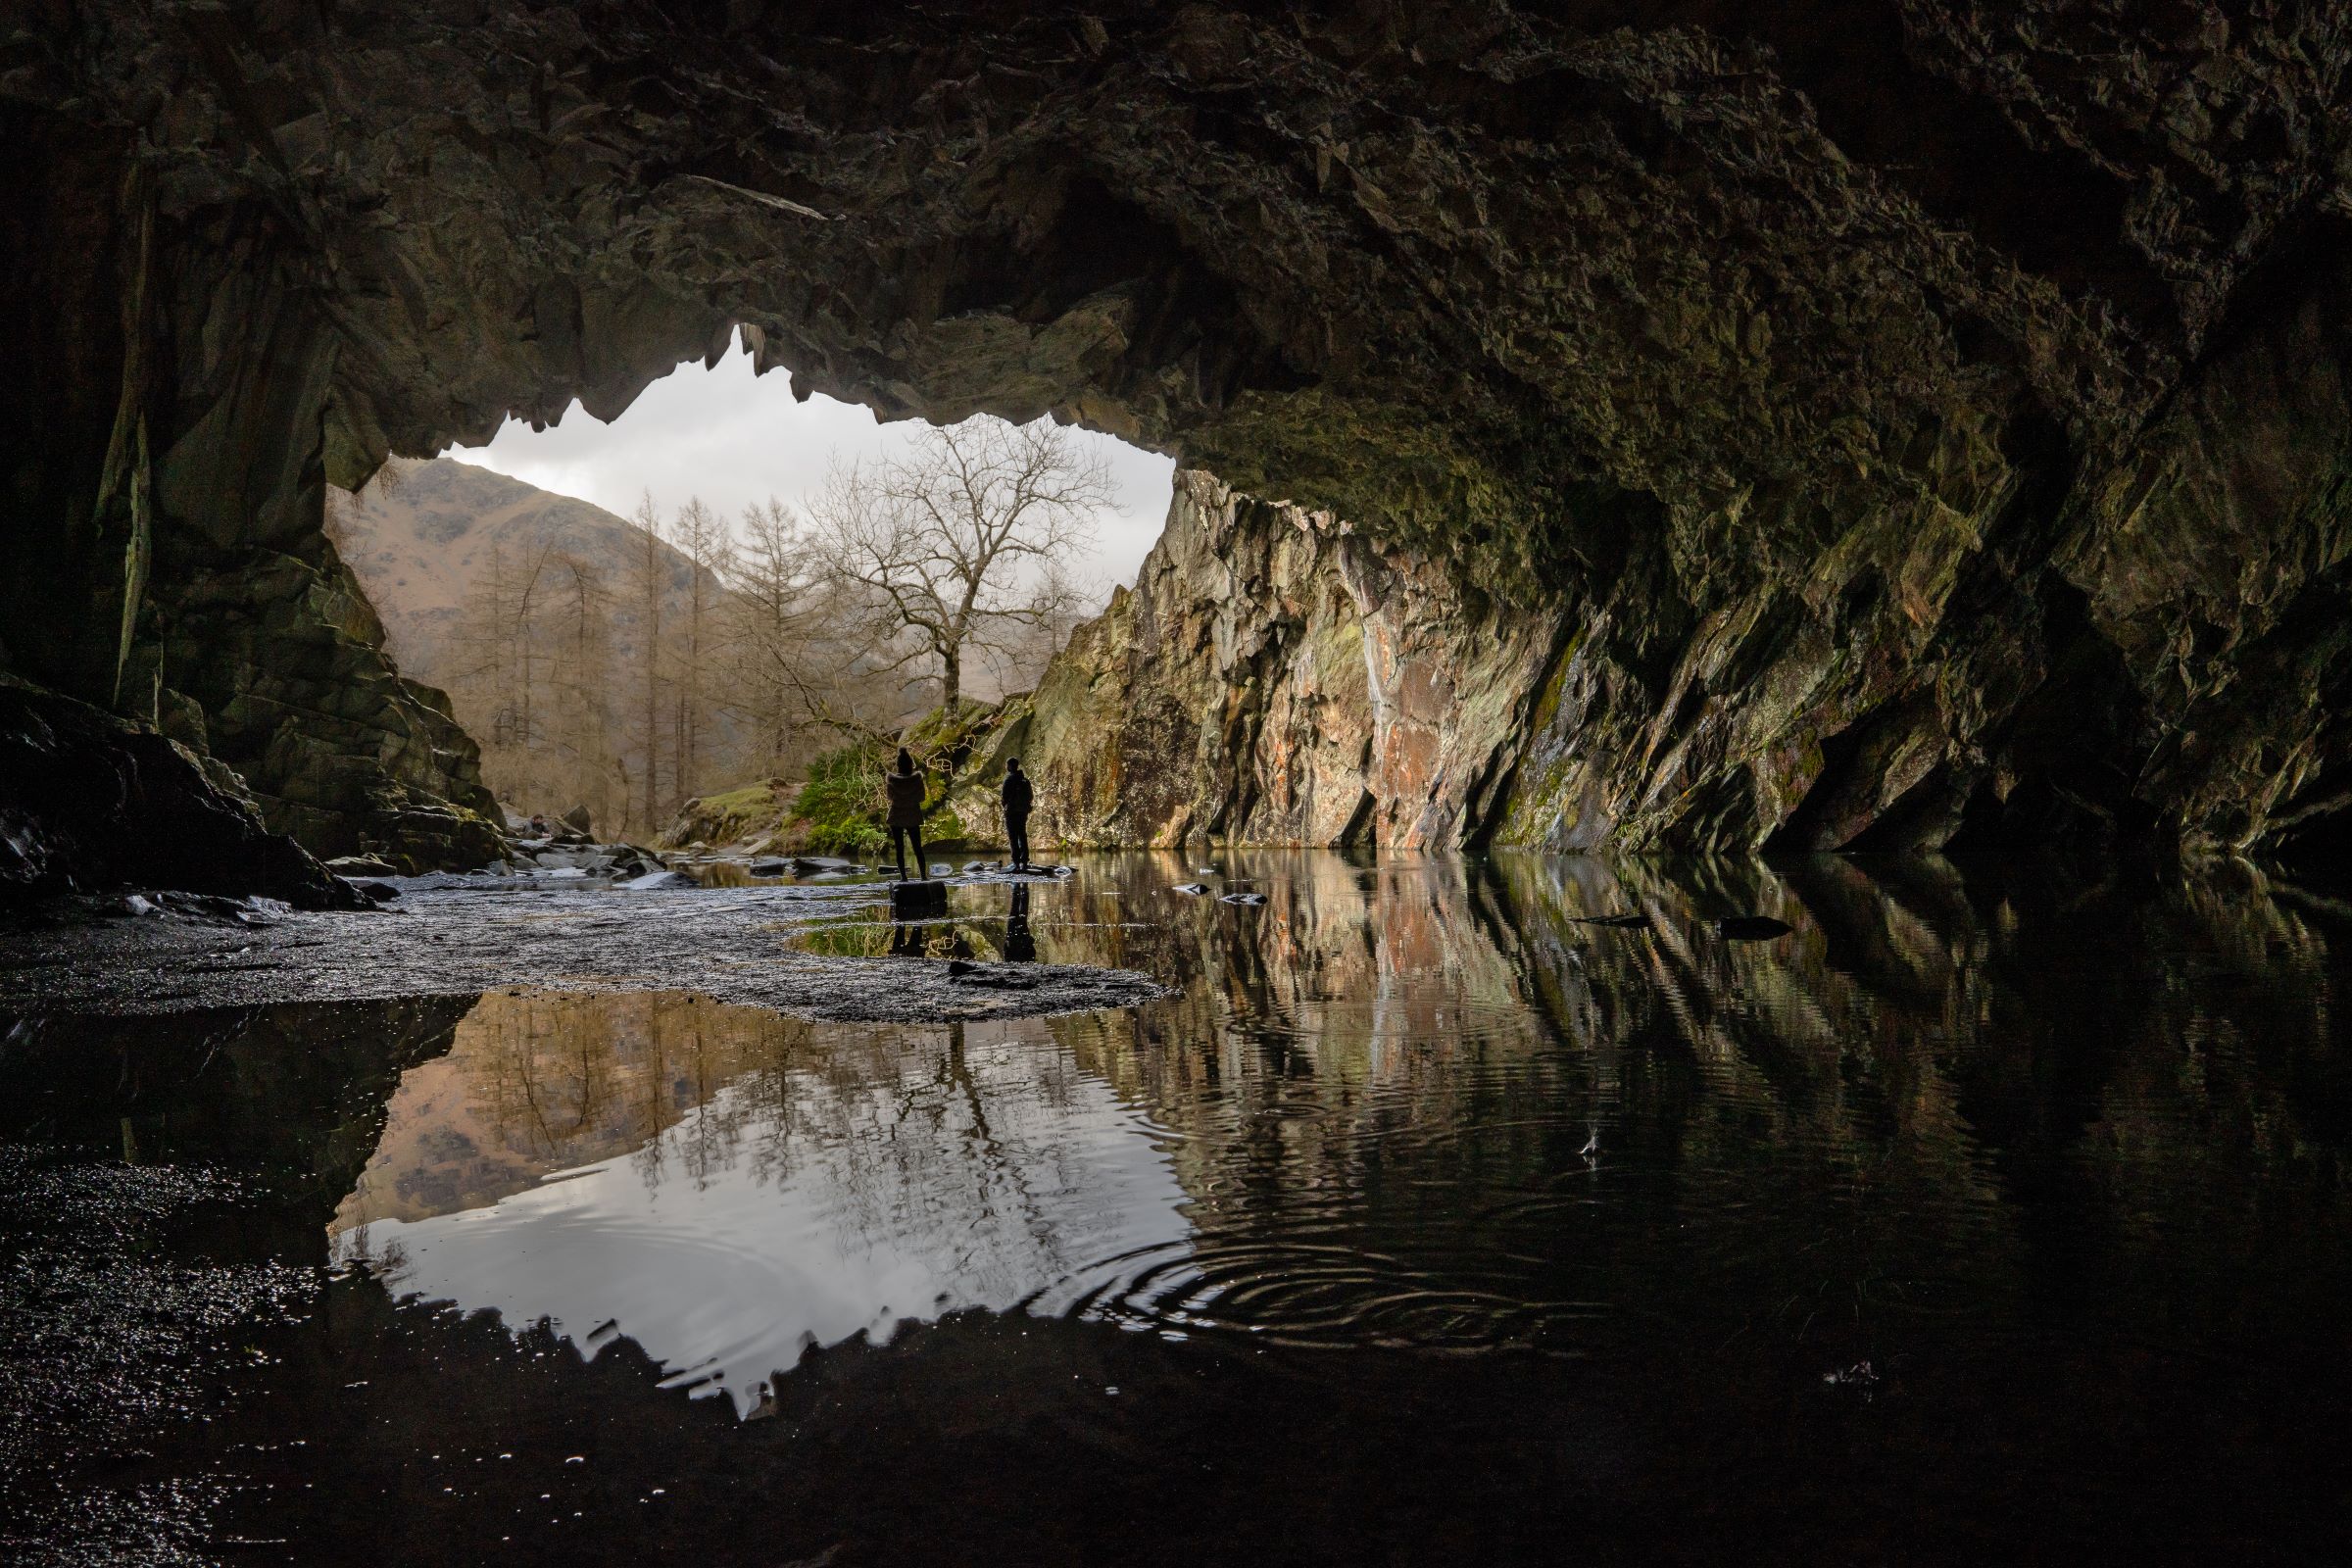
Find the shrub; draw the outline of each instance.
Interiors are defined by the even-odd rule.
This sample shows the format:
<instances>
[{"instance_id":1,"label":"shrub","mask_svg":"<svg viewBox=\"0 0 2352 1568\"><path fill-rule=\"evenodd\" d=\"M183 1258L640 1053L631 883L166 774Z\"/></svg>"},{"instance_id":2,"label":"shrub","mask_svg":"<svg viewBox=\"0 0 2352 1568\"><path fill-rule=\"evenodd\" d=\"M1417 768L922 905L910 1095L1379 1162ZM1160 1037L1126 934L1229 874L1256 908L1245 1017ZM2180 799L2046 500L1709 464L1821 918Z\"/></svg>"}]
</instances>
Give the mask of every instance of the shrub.
<instances>
[{"instance_id":1,"label":"shrub","mask_svg":"<svg viewBox=\"0 0 2352 1568\"><path fill-rule=\"evenodd\" d=\"M881 775L894 760L897 747L877 742L857 742L825 752L813 759L792 811L808 824L808 851L875 860L890 854ZM948 760L960 747L968 757L977 738L986 734L998 711L992 707L966 702L953 720L941 709L917 723L907 735L908 749L929 780L931 806L923 831L927 843L966 837L964 823L945 804Z\"/></svg>"},{"instance_id":2,"label":"shrub","mask_svg":"<svg viewBox=\"0 0 2352 1568\"><path fill-rule=\"evenodd\" d=\"M794 813L808 822L807 845L811 853L873 858L887 852L887 836L883 828L883 798L880 778L886 752L871 743L855 743L820 754L809 763L808 779L796 798Z\"/></svg>"}]
</instances>

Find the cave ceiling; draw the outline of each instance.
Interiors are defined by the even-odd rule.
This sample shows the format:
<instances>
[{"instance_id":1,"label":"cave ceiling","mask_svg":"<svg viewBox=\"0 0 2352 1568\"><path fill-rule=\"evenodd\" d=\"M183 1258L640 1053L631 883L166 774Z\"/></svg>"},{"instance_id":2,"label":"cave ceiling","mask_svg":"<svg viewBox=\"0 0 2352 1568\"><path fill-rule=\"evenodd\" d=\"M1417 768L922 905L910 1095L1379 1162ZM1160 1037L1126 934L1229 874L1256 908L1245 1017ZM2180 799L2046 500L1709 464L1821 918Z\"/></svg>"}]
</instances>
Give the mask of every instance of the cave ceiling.
<instances>
[{"instance_id":1,"label":"cave ceiling","mask_svg":"<svg viewBox=\"0 0 2352 1568\"><path fill-rule=\"evenodd\" d=\"M506 416L616 416L650 378L750 327L762 365L893 416L1057 413L1373 525L1507 527L1557 484L1591 479L1682 501L1809 472L1897 467L1919 433L1953 421L2039 419L2092 445L2143 421L2272 262L2344 210L2346 17L2338 6L1816 4L1200 6L427 4L65 5L10 42L5 90L132 145L165 226L181 242L248 246L331 324L326 472L354 485L385 455L485 439Z\"/></svg>"},{"instance_id":2,"label":"cave ceiling","mask_svg":"<svg viewBox=\"0 0 2352 1568\"><path fill-rule=\"evenodd\" d=\"M34 568L0 589L0 660L64 691L124 706L231 762L280 820L328 842L370 814L486 801L445 705L390 670L370 610L318 534L324 485L358 486L387 457L486 440L506 417L616 416L653 378L744 333L762 368L893 417L1059 416L1138 442L1384 554L1331 564L1352 598L1330 633L1368 647L1363 783L1416 844L1522 823L1531 843L1845 844L1888 821L2074 816L2244 846L2336 815L2346 794L2352 471L2350 10L2338 4L1681 0L1677 3L850 4L32 0L0 31L0 212L18 244L0 298L19 370L0 391L9 549ZM1404 746L1394 691L1482 716ZM1353 794L1280 818L1367 820ZM1273 604L1265 637L1298 639L1305 615ZM295 749L270 713L324 714Z\"/></svg>"}]
</instances>

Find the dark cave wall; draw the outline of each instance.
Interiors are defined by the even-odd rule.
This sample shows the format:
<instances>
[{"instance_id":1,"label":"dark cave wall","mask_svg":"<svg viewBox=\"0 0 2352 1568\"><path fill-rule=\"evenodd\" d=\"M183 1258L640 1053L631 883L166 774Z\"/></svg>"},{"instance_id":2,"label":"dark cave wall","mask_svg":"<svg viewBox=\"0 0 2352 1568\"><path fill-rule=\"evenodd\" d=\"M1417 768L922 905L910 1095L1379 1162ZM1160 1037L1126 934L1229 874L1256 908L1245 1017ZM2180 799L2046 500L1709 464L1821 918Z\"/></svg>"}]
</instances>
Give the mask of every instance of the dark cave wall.
<instances>
[{"instance_id":1,"label":"dark cave wall","mask_svg":"<svg viewBox=\"0 0 2352 1568\"><path fill-rule=\"evenodd\" d=\"M0 416L10 573L0 658L24 677L119 712L235 769L242 804L320 856L374 853L411 867L477 863L496 850L495 806L479 781L477 753L439 694L402 679L383 653L381 623L320 531L324 491L320 430L340 344L317 297L283 267L284 223L270 213L188 206L147 158L107 137L82 143L60 119L19 109L12 127L43 155L18 163L4 198L18 253L33 263L0 285L0 333L26 350Z\"/></svg>"},{"instance_id":2,"label":"dark cave wall","mask_svg":"<svg viewBox=\"0 0 2352 1568\"><path fill-rule=\"evenodd\" d=\"M608 416L671 365L748 330L763 363L897 416L1056 414L1180 453L1226 487L1128 603L1074 661L1172 648L1126 676L1137 730L1114 748L1155 791L1130 808L1087 779L1090 828L1447 843L1812 849L2132 836L2251 850L2326 845L2341 789L2339 493L2348 18L2335 6L2022 4L1994 14L1914 0L1790 7L1330 3L1228 6L421 4L388 10L258 4L185 13L59 0L0 48L0 106L41 150L8 199L60 263L10 280L9 309L61 356L60 396L8 406L15 450L65 454L12 511L12 539L69 593L19 595L3 635L20 668L86 695L115 673L127 514L75 532L99 482L123 363L149 376L154 549L126 670L154 718L236 760L271 813L314 838L434 837L475 805L466 744L370 650L369 617L317 532L318 486L581 400ZM120 324L138 220L155 244L144 335Z\"/></svg>"}]
</instances>

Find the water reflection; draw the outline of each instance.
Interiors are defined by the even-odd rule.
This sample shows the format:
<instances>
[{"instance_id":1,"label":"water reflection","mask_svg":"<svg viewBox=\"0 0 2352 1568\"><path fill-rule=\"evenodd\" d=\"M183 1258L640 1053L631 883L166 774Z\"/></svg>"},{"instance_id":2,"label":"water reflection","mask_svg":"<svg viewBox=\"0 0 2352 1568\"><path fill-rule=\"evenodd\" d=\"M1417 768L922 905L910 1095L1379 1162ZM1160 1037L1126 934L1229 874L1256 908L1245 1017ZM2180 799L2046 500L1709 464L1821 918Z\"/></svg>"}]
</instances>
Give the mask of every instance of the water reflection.
<instances>
[{"instance_id":1,"label":"water reflection","mask_svg":"<svg viewBox=\"0 0 2352 1568\"><path fill-rule=\"evenodd\" d=\"M999 1026L954 1024L935 1030L808 1024L691 996L487 996L460 1027L450 1054L404 1077L377 1152L333 1221L338 1255L370 1263L395 1289L498 1311L517 1327L544 1317L590 1354L624 1333L699 1393L730 1392L749 1410L769 1371L794 1365L805 1348L966 1306L1004 1308L1084 1261L1181 1236L1180 1192L1137 1115L1102 1083Z\"/></svg>"},{"instance_id":2,"label":"water reflection","mask_svg":"<svg viewBox=\"0 0 2352 1568\"><path fill-rule=\"evenodd\" d=\"M1890 878L1839 861L1796 870L1508 858L1470 865L1268 854L1221 858L1212 889L1262 893L1259 906L1173 892L1199 872L1172 857L1102 857L1056 887L966 889L946 920L903 923L866 910L810 937L824 951L1138 966L1186 989L1130 1013L931 1030L809 1025L683 997L488 996L461 1025L453 1051L404 1078L378 1152L334 1222L341 1250L373 1258L401 1289L557 1325L587 1350L626 1334L686 1382L722 1382L749 1408L759 1382L813 1345L967 1305L1102 1319L1168 1335L1248 1335L1298 1347L1484 1352L1510 1348L1591 1359L1689 1391L1693 1411L1745 1385L1974 1401L2024 1377L2154 1386L2192 1359L2336 1366L2334 1295L2350 1283L2342 1159L2352 1089L2332 1021L2336 915L2244 877L2114 883L1913 866ZM1787 923L1787 935L1732 941L1718 922L1756 915ZM1643 927L1583 923L1632 910Z\"/></svg>"},{"instance_id":3,"label":"water reflection","mask_svg":"<svg viewBox=\"0 0 2352 1568\"><path fill-rule=\"evenodd\" d=\"M1004 956L1007 962L1034 962L1037 958L1037 944L1030 925L1030 908L1031 893L1028 884L1018 884L1011 889L1009 910L1006 921Z\"/></svg>"}]
</instances>

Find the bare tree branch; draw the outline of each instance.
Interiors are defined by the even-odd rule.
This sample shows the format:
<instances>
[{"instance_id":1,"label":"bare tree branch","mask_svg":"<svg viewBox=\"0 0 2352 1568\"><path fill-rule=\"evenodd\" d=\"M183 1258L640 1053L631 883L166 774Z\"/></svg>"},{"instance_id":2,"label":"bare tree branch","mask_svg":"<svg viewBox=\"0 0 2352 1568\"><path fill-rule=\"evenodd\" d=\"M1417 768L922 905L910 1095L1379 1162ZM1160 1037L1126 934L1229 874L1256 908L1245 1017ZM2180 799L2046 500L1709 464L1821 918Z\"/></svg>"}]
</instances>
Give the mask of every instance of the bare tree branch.
<instances>
[{"instance_id":1,"label":"bare tree branch","mask_svg":"<svg viewBox=\"0 0 2352 1568\"><path fill-rule=\"evenodd\" d=\"M834 468L814 509L817 551L835 578L874 595L876 645L908 637L938 665L943 706L953 707L959 699L966 654L1003 647L1011 629L1048 626L1068 600L1068 566L1092 540L1096 514L1116 496L1104 461L1082 450L1066 430L1043 420L1022 427L980 417L957 426L931 429L904 455L875 464Z\"/></svg>"}]
</instances>

